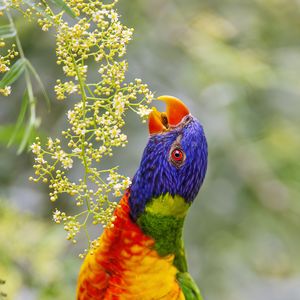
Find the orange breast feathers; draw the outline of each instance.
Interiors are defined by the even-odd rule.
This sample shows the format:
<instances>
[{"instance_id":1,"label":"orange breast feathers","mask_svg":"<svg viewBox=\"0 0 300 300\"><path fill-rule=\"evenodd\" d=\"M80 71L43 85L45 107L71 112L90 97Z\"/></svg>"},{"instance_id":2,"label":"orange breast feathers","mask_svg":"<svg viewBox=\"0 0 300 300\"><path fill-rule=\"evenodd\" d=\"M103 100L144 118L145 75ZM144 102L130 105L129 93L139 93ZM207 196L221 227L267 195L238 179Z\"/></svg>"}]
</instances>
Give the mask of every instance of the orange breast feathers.
<instances>
[{"instance_id":1,"label":"orange breast feathers","mask_svg":"<svg viewBox=\"0 0 300 300\"><path fill-rule=\"evenodd\" d=\"M129 210L128 199L129 193L127 192L122 199L119 206L114 213L116 217L113 228L105 229L99 241L99 247L95 250L93 254L88 254L81 268L78 280L77 296L77 300L97 300L104 299L125 300L129 299L138 300L162 299L169 300L178 299L183 300L184 296L176 280L176 274L178 271L173 264L174 255L169 255L162 258L154 248L155 241L150 237L144 234L136 223L132 222L129 216Z\"/></svg>"}]
</instances>

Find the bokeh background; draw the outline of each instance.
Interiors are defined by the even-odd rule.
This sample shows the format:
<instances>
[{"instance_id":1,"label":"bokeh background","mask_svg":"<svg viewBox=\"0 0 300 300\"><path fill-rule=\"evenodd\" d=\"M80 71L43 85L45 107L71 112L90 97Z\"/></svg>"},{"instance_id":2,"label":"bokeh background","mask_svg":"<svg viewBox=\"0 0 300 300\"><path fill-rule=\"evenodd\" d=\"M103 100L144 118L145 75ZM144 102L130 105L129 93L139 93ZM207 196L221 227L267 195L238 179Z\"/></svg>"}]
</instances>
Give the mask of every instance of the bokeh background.
<instances>
[{"instance_id":1,"label":"bokeh background","mask_svg":"<svg viewBox=\"0 0 300 300\"><path fill-rule=\"evenodd\" d=\"M192 112L204 125L209 145L209 166L206 180L187 218L185 229L185 239L190 271L199 285L206 300L300 300L300 292L300 0L254 0L250 1L228 0L150 0L120 0L119 9L124 23L135 28L135 36L128 49L129 70L128 79L142 78L157 95L170 94L183 99ZM51 213L55 207L48 199L46 186L29 183L28 178L32 173L32 157L30 153L16 154L17 147L6 147L19 111L24 82L20 79L14 86L12 96L0 100L0 144L0 278L7 281L0 289L8 294L7 299L26 300L75 299L76 278L81 262L77 255L86 245L84 239L76 247L66 241L63 228L51 222ZM48 112L42 100L38 102L38 114L41 118L40 134L56 137L65 125L65 114L72 101L57 102L53 94L53 87L60 70L55 64L54 37L45 33L16 15L16 21L26 55L38 71L52 99L51 111ZM147 137L147 127L134 115L129 115L126 129L129 139L128 148L117 151L114 160L126 175L132 177L138 165Z\"/></svg>"}]
</instances>

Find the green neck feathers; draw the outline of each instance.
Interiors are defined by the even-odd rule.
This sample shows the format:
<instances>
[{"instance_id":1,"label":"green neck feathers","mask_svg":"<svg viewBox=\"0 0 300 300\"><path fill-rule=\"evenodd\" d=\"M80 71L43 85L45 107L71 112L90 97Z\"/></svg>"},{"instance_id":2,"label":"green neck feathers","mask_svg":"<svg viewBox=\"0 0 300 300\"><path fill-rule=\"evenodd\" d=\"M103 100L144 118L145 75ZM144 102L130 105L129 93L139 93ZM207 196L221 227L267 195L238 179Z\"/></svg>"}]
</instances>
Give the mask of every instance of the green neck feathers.
<instances>
[{"instance_id":1,"label":"green neck feathers","mask_svg":"<svg viewBox=\"0 0 300 300\"><path fill-rule=\"evenodd\" d=\"M187 272L187 267L182 239L182 233L184 221L187 211L190 206L182 197L176 195L173 197L168 194L152 199L146 206L144 213L138 218L137 222L145 234L151 236L155 241L155 248L160 255L163 256L170 254L175 254L174 264L180 272Z\"/></svg>"}]
</instances>

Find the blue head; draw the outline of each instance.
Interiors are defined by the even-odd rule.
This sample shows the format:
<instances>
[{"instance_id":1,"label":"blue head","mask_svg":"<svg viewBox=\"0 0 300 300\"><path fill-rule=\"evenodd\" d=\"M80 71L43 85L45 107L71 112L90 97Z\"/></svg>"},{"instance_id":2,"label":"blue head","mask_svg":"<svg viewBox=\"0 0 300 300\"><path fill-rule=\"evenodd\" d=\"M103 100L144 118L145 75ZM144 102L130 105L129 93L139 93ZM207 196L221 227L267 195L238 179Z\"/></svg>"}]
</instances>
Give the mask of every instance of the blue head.
<instances>
[{"instance_id":1,"label":"blue head","mask_svg":"<svg viewBox=\"0 0 300 300\"><path fill-rule=\"evenodd\" d=\"M192 202L196 196L203 182L206 173L207 165L207 144L203 129L201 125L197 119L190 115L188 110L180 100L176 98L168 96L164 96L157 99L167 102L167 113L161 113L154 109L149 118L149 123L150 137L147 145L144 151L140 165L133 179L130 189L130 196L129 200L132 218L136 219L143 211L147 202L152 199L168 193L173 196L178 195L184 198L186 202Z\"/></svg>"}]
</instances>

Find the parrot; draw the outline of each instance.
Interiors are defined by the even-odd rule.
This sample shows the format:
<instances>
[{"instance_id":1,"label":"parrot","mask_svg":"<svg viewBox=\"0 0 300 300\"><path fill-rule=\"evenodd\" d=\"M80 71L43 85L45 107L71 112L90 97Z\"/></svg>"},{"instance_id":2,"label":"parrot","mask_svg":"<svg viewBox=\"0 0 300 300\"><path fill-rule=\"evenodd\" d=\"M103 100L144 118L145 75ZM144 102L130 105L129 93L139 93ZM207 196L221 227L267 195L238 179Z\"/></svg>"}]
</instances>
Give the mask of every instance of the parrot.
<instances>
[{"instance_id":1,"label":"parrot","mask_svg":"<svg viewBox=\"0 0 300 300\"><path fill-rule=\"evenodd\" d=\"M166 104L166 112L160 112L154 106L148 116L149 140L143 152L139 167L114 212L114 218L113 225L105 228L95 249L86 256L83 262L78 276L77 289L77 300L128 300L154 300L158 299L169 300L203 300L199 289L188 271L183 240L183 228L185 217L203 182L206 174L208 157L208 149L207 142L202 125L189 111L186 105L178 98L171 96L161 96L156 99Z\"/></svg>"}]
</instances>

